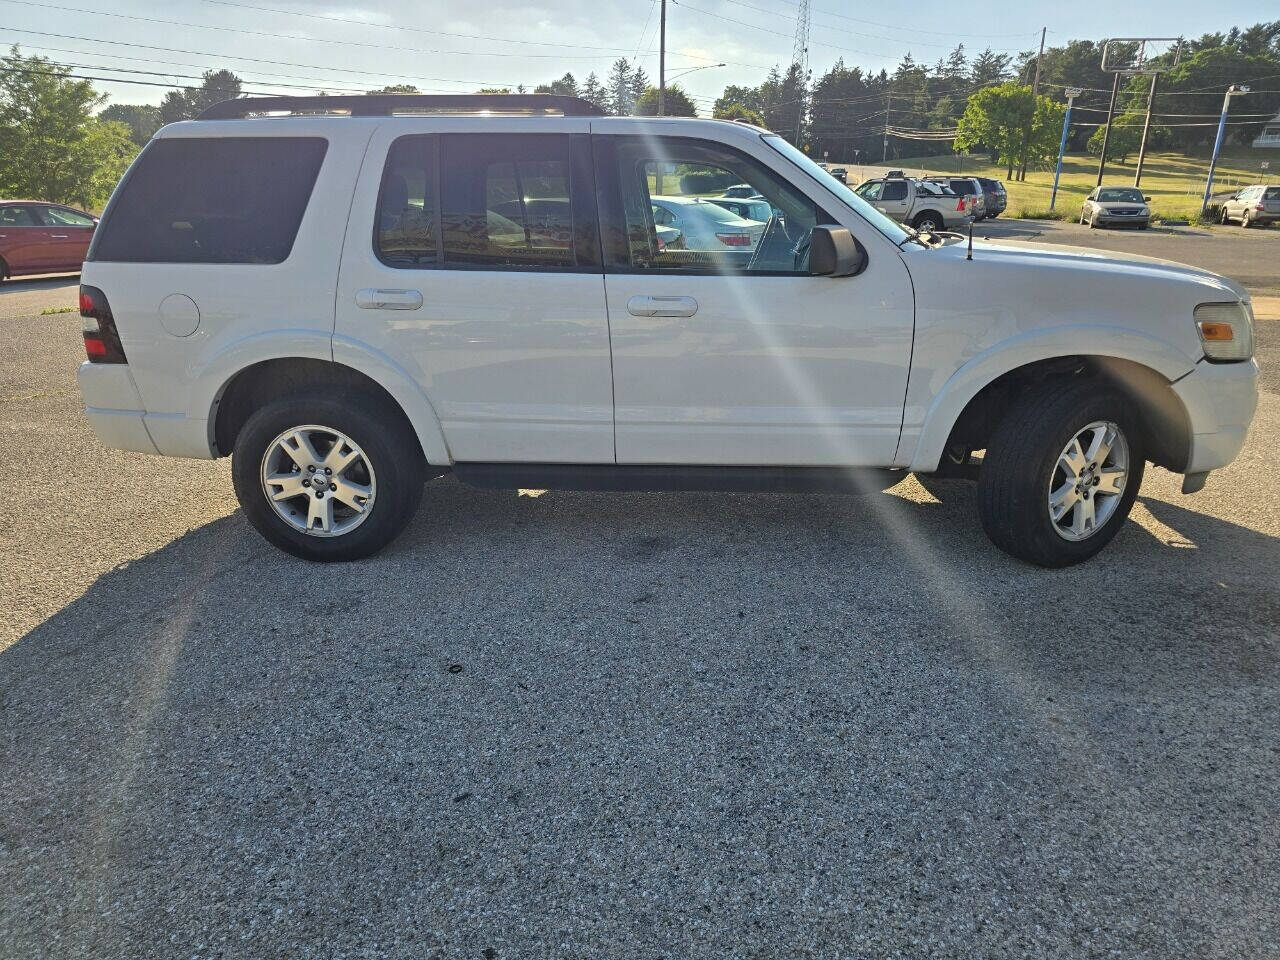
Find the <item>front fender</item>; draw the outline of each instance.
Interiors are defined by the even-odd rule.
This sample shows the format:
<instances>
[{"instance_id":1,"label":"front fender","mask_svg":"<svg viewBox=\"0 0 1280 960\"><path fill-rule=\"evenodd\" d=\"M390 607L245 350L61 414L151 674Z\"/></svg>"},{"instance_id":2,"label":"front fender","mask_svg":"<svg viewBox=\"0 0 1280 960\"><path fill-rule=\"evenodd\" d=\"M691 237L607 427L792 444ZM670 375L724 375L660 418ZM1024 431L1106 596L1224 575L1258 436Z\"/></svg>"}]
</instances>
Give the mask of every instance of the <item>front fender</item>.
<instances>
[{"instance_id":1,"label":"front fender","mask_svg":"<svg viewBox=\"0 0 1280 960\"><path fill-rule=\"evenodd\" d=\"M905 424L897 460L912 471L929 472L936 470L953 427L968 404L984 387L1006 373L1036 362L1070 356L1087 356L1131 361L1154 370L1171 383L1194 369L1194 361L1168 342L1134 329L1106 324L1073 324L1029 331L1001 341L967 361L949 377L927 407L922 422L914 429Z\"/></svg>"}]
</instances>

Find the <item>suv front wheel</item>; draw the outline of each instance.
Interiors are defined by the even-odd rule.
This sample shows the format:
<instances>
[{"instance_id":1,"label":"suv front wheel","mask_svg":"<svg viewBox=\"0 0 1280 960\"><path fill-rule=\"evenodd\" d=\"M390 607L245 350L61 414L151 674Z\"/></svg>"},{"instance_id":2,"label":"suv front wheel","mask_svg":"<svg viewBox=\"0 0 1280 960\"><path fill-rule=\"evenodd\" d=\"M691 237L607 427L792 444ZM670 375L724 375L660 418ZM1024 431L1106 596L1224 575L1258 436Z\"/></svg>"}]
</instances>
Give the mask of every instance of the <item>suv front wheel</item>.
<instances>
[{"instance_id":1,"label":"suv front wheel","mask_svg":"<svg viewBox=\"0 0 1280 960\"><path fill-rule=\"evenodd\" d=\"M1127 398L1097 380L1047 383L1023 396L1018 407L1006 416L990 440L978 479L978 505L982 525L990 540L1010 554L1044 567L1063 567L1083 561L1100 551L1116 534L1130 512L1144 475L1145 459L1139 418Z\"/></svg>"},{"instance_id":2,"label":"suv front wheel","mask_svg":"<svg viewBox=\"0 0 1280 960\"><path fill-rule=\"evenodd\" d=\"M233 455L232 472L236 494L247 518L268 541L297 557L318 561L354 560L372 554L394 539L412 519L422 495L425 476L422 456L414 436L398 411L372 397L289 396L268 404L253 413L238 434Z\"/></svg>"}]
</instances>

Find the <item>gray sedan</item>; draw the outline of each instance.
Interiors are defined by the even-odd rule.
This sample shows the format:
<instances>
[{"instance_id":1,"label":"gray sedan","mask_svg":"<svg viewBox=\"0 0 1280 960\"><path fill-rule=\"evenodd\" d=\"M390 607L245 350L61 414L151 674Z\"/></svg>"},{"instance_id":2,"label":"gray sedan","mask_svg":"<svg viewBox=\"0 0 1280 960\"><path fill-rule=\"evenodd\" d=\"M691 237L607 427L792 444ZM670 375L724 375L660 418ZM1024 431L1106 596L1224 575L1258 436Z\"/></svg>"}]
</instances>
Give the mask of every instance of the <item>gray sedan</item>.
<instances>
[{"instance_id":1,"label":"gray sedan","mask_svg":"<svg viewBox=\"0 0 1280 960\"><path fill-rule=\"evenodd\" d=\"M1080 222L1092 228L1111 225L1132 226L1144 230L1150 225L1151 210L1148 205L1150 198L1143 195L1139 189L1132 187L1097 187L1088 195L1082 206Z\"/></svg>"}]
</instances>

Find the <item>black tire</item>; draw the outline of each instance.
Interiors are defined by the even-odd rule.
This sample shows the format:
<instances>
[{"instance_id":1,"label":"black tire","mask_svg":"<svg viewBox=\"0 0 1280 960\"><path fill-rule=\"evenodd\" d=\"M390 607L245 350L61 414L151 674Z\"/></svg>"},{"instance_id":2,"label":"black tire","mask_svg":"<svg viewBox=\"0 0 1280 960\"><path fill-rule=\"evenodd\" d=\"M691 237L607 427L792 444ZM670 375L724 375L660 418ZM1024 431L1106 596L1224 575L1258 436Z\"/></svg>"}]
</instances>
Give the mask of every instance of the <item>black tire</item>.
<instances>
[{"instance_id":1,"label":"black tire","mask_svg":"<svg viewBox=\"0 0 1280 960\"><path fill-rule=\"evenodd\" d=\"M287 396L265 405L250 416L237 436L231 463L234 489L246 517L264 538L281 549L303 559L325 562L354 560L371 555L390 543L412 520L422 496L425 482L425 461L416 438L401 412L382 398L359 394L338 399ZM275 512L267 497L261 475L263 459L273 441L289 428L315 423L342 432L363 450L376 477L376 492L368 517L348 533L330 537L316 536L293 528Z\"/></svg>"},{"instance_id":2,"label":"black tire","mask_svg":"<svg viewBox=\"0 0 1280 960\"><path fill-rule=\"evenodd\" d=\"M1242 229L1250 229L1253 225L1250 217L1248 211L1246 211L1242 214L1241 223Z\"/></svg>"},{"instance_id":3,"label":"black tire","mask_svg":"<svg viewBox=\"0 0 1280 960\"><path fill-rule=\"evenodd\" d=\"M943 217L939 214L933 211L923 211L914 218L911 225L916 229L923 232L937 232L943 230L945 222Z\"/></svg>"},{"instance_id":4,"label":"black tire","mask_svg":"<svg viewBox=\"0 0 1280 960\"><path fill-rule=\"evenodd\" d=\"M1227 209L1224 205L1221 209L1219 217L1219 223L1226 226L1230 223Z\"/></svg>"},{"instance_id":5,"label":"black tire","mask_svg":"<svg viewBox=\"0 0 1280 960\"><path fill-rule=\"evenodd\" d=\"M1122 394L1095 379L1068 382L1049 382L1025 394L1000 424L988 444L977 485L978 509L983 529L993 543L1011 555L1043 567L1059 568L1085 561L1106 546L1124 524L1141 485L1145 467L1145 453L1140 420L1131 403ZM1060 453L1077 433L1098 419L1114 422L1125 436L1129 453L1128 477L1113 513L1095 532L1080 540L1068 540L1058 533L1048 511L1048 499Z\"/></svg>"}]
</instances>

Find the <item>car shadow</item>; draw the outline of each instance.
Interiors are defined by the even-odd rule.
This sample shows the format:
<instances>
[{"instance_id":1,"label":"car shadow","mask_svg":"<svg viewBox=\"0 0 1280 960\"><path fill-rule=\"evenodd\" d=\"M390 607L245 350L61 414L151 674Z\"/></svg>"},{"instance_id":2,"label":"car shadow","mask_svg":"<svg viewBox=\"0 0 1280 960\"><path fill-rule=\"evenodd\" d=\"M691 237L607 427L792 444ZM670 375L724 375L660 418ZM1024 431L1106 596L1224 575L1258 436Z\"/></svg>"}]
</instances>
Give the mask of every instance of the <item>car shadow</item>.
<instances>
[{"instance_id":1,"label":"car shadow","mask_svg":"<svg viewBox=\"0 0 1280 960\"><path fill-rule=\"evenodd\" d=\"M1167 828L1125 800L1145 782L1183 775L1167 755L1163 725L1203 743L1252 721L1236 699L1275 685L1279 539L1146 497L1155 532L1131 522L1095 562L1059 572L1026 567L987 544L974 517L972 483L907 479L888 492L856 496L663 495L485 491L434 481L413 526L383 554L355 564L311 565L268 548L236 512L98 578L84 594L0 654L0 755L4 857L29 893L30 938L10 942L16 954L56 940L71 952L152 955L172 950L177 902L209 936L251 939L262 954L357 953L359 944L444 935L479 956L491 937L529 938L528 917L571 936L576 956L607 936L623 955L642 956L652 914L683 929L763 877L769 901L805 878L806 896L770 921L782 943L838 916L807 903L846 902L849 870L865 875L864 910L893 914L905 885L925 889L911 921L930 931L947 927L954 873L917 863L945 846L979 899L1007 889L1054 890L1066 835L1052 825L1063 806L1090 829L1089 849L1120 849ZM1237 745L1236 760L1199 773L1204 796L1254 796L1237 766L1269 762ZM1170 877L1141 870L1147 903ZM867 942L889 951L896 920ZM567 908L607 890L586 916ZM1030 852L992 874L1008 849ZM1265 751L1265 730L1247 738Z\"/></svg>"},{"instance_id":2,"label":"car shadow","mask_svg":"<svg viewBox=\"0 0 1280 960\"><path fill-rule=\"evenodd\" d=\"M36 291L57 288L80 279L79 271L68 274L48 274L33 276L20 276L5 279L0 286L0 295L7 289L14 292L25 291Z\"/></svg>"}]
</instances>

